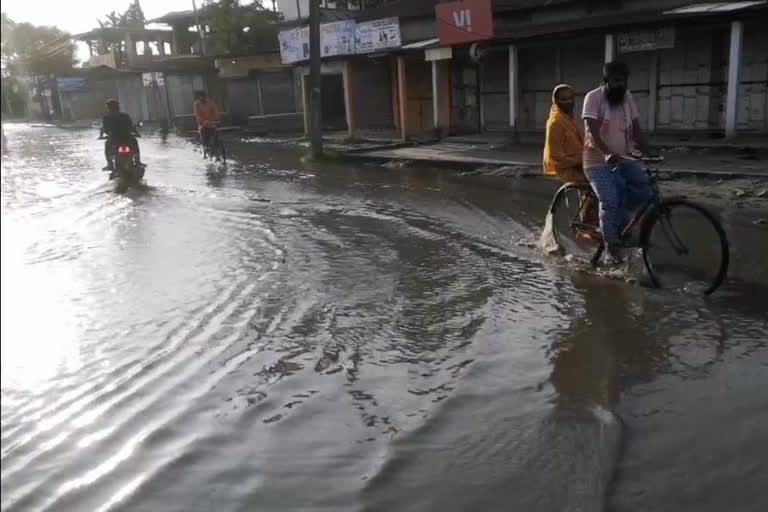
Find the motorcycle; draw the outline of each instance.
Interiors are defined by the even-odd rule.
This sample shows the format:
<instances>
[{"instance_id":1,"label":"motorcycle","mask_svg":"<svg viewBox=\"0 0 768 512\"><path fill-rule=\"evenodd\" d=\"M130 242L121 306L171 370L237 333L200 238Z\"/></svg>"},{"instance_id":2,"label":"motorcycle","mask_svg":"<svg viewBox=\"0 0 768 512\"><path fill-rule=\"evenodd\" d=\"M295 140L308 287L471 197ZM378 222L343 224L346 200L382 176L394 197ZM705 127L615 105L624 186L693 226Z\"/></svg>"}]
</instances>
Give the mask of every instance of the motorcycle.
<instances>
[{"instance_id":1,"label":"motorcycle","mask_svg":"<svg viewBox=\"0 0 768 512\"><path fill-rule=\"evenodd\" d=\"M125 188L129 186L139 184L143 178L146 166L140 162L138 153L129 141L124 140L115 142L114 150L110 156L112 167L109 178L111 180L115 180L119 188ZM138 138L141 136L134 130L133 136ZM101 134L98 140L104 140L107 138Z\"/></svg>"}]
</instances>

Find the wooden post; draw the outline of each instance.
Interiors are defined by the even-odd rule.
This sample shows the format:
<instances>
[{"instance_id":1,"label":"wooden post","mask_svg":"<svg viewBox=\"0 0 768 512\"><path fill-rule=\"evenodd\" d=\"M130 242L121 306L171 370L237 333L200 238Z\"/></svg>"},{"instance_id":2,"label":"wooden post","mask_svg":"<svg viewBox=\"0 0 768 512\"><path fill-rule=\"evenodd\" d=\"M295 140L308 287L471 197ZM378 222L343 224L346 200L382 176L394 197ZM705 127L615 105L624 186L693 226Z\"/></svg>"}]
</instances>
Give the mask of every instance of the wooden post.
<instances>
[{"instance_id":1,"label":"wooden post","mask_svg":"<svg viewBox=\"0 0 768 512\"><path fill-rule=\"evenodd\" d=\"M726 106L726 138L731 138L736 135L736 131L738 119L738 98L741 72L743 48L743 23L740 21L732 21L731 26L730 47L728 69L727 99Z\"/></svg>"},{"instance_id":2,"label":"wooden post","mask_svg":"<svg viewBox=\"0 0 768 512\"><path fill-rule=\"evenodd\" d=\"M400 130L400 120L399 97L399 89L398 82L399 84L398 72L397 57L392 56L390 60L392 98L393 127L397 130Z\"/></svg>"},{"instance_id":3,"label":"wooden post","mask_svg":"<svg viewBox=\"0 0 768 512\"><path fill-rule=\"evenodd\" d=\"M408 132L407 111L406 66L405 57L401 55L397 57L398 77L398 93L399 101L400 123L401 139L406 141Z\"/></svg>"},{"instance_id":4,"label":"wooden post","mask_svg":"<svg viewBox=\"0 0 768 512\"><path fill-rule=\"evenodd\" d=\"M514 133L518 128L517 124L518 90L518 58L517 47L514 45L510 45L508 49L509 55L509 119L510 127Z\"/></svg>"},{"instance_id":5,"label":"wooden post","mask_svg":"<svg viewBox=\"0 0 768 512\"><path fill-rule=\"evenodd\" d=\"M440 73L438 64L438 60L431 61L432 79L432 97L433 119L433 129L437 132L441 129L440 122L440 88L439 83L440 79L439 74Z\"/></svg>"},{"instance_id":6,"label":"wooden post","mask_svg":"<svg viewBox=\"0 0 768 512\"><path fill-rule=\"evenodd\" d=\"M322 153L322 96L321 89L322 85L321 72L320 41L320 21L319 0L310 0L310 28L309 32L310 46L310 67L311 99L310 103L311 113L311 125L310 129L311 147L311 153L313 158L318 158Z\"/></svg>"},{"instance_id":7,"label":"wooden post","mask_svg":"<svg viewBox=\"0 0 768 512\"><path fill-rule=\"evenodd\" d=\"M352 76L351 63L348 59L344 62L343 75L344 94L346 117L349 137L354 137L357 128L356 123L356 118L354 108L354 80Z\"/></svg>"}]
</instances>

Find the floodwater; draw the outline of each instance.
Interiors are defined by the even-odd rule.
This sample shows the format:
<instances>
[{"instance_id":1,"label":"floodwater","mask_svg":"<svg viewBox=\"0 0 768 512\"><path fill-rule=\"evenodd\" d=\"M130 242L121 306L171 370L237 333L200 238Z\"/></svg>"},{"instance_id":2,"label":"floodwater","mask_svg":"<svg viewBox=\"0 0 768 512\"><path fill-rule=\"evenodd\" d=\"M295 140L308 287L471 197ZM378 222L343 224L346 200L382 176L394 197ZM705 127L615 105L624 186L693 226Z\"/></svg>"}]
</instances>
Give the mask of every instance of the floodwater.
<instances>
[{"instance_id":1,"label":"floodwater","mask_svg":"<svg viewBox=\"0 0 768 512\"><path fill-rule=\"evenodd\" d=\"M348 164L301 165L295 145L229 139L233 160L226 169L206 162L185 139L148 137L141 140L148 187L122 195L113 194L101 169L103 158L96 131L6 125L11 152L2 161L2 510L99 511L464 511L468 510L573 511L759 511L768 507L768 348L766 230L751 220L765 212L720 210L734 249L732 280L711 298L648 289L581 272L533 248L553 186L540 180L490 182L445 171Z\"/></svg>"}]
</instances>

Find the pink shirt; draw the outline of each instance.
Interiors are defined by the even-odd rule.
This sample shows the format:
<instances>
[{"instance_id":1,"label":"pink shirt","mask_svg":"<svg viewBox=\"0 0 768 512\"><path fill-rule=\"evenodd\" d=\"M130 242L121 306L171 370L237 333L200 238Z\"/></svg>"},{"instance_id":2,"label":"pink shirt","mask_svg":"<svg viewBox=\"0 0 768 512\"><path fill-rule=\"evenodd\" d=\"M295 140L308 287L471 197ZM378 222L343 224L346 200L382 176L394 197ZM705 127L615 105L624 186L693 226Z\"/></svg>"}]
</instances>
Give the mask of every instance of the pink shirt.
<instances>
[{"instance_id":1,"label":"pink shirt","mask_svg":"<svg viewBox=\"0 0 768 512\"><path fill-rule=\"evenodd\" d=\"M602 86L589 92L585 97L582 117L585 121L585 143L583 161L585 169L599 165L604 165L606 155L596 147L585 119L597 119L600 123L600 134L604 143L612 153L619 153L628 154L635 150L634 140L632 136L632 122L639 117L639 113L631 93L627 91L622 105L612 107L607 103Z\"/></svg>"}]
</instances>

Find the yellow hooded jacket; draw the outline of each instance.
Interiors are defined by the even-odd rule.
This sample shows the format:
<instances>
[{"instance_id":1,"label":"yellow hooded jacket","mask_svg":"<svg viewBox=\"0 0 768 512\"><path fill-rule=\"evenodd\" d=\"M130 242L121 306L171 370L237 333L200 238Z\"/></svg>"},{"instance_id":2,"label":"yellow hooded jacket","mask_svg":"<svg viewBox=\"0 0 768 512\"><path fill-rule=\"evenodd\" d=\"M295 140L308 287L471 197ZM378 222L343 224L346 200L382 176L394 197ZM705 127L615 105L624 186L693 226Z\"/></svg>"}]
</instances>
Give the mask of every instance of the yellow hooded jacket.
<instances>
[{"instance_id":1,"label":"yellow hooded jacket","mask_svg":"<svg viewBox=\"0 0 768 512\"><path fill-rule=\"evenodd\" d=\"M585 182L582 166L584 143L584 135L583 126L571 116L563 112L557 105L554 98L557 92L562 86L557 86L553 95L553 101L546 127L546 138L543 157L544 174L557 176L567 183Z\"/></svg>"}]
</instances>

